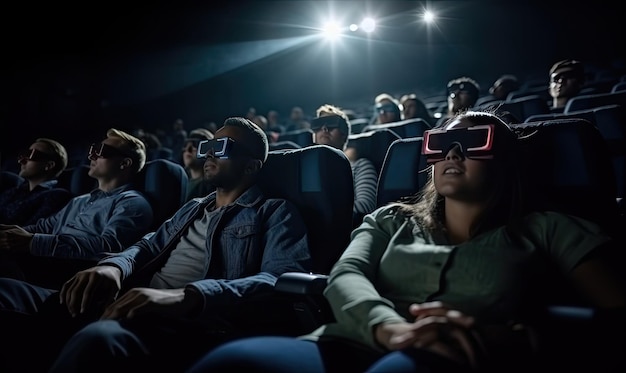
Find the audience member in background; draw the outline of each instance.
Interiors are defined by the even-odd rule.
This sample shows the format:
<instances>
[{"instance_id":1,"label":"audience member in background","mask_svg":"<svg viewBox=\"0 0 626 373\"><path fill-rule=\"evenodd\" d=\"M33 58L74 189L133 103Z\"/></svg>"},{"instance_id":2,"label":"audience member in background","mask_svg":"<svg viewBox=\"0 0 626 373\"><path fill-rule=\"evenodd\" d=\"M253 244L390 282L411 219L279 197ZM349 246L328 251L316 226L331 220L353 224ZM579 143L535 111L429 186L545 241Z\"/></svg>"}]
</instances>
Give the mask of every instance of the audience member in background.
<instances>
[{"instance_id":1,"label":"audience member in background","mask_svg":"<svg viewBox=\"0 0 626 373\"><path fill-rule=\"evenodd\" d=\"M407 94L402 96L399 102L402 109L402 120L410 119L415 118L420 118L424 120L432 127L436 121L433 117L430 112L426 107L423 101L414 94Z\"/></svg>"},{"instance_id":2,"label":"audience member in background","mask_svg":"<svg viewBox=\"0 0 626 373\"><path fill-rule=\"evenodd\" d=\"M14 225L0 225L0 252L14 257L26 273L40 274L34 269L28 269L41 261L37 258L53 258L89 260L98 260L110 254L119 252L145 235L153 221L153 212L151 206L144 196L133 188L132 184L136 175L144 166L146 157L144 143L137 138L118 129L108 129L106 138L102 142L91 145L88 155L90 162L88 175L98 180L98 187L89 193L73 198L57 213L46 218L39 219L36 223L24 226ZM25 273L4 274L4 275L21 278ZM49 269L41 269L41 275L45 276Z\"/></svg>"},{"instance_id":3,"label":"audience member in background","mask_svg":"<svg viewBox=\"0 0 626 373\"><path fill-rule=\"evenodd\" d=\"M187 187L186 201L198 197L204 197L215 190L215 187L206 180L204 173L204 158L198 159L197 156L198 145L200 141L213 139L215 135L207 129L199 128L191 131L182 150L183 156L183 165L189 177Z\"/></svg>"},{"instance_id":4,"label":"audience member in background","mask_svg":"<svg viewBox=\"0 0 626 373\"><path fill-rule=\"evenodd\" d=\"M182 154L178 153L178 149L182 149L184 145L188 135L187 131L184 127L184 123L182 119L178 118L174 122L172 126L172 131L169 136L171 139L171 144L170 149L172 149L174 153L174 161L182 165Z\"/></svg>"},{"instance_id":5,"label":"audience member in background","mask_svg":"<svg viewBox=\"0 0 626 373\"><path fill-rule=\"evenodd\" d=\"M156 159L162 159L173 160L172 154L172 150L162 145L161 141L158 136L154 133L148 132L142 129L140 129L136 132L135 136L139 138L144 144L146 148L146 161L150 161Z\"/></svg>"},{"instance_id":6,"label":"audience member in background","mask_svg":"<svg viewBox=\"0 0 626 373\"><path fill-rule=\"evenodd\" d=\"M475 80L469 77L464 76L450 80L447 85L447 89L448 97L447 96L448 108L446 114L437 120L437 125L440 125L457 114L473 107L477 102L480 92L480 86Z\"/></svg>"},{"instance_id":7,"label":"audience member in background","mask_svg":"<svg viewBox=\"0 0 626 373\"><path fill-rule=\"evenodd\" d=\"M262 115L256 115L251 121L261 128L266 134L270 143L274 143L278 141L281 132L276 132L278 131L269 129L269 126L268 121L266 117Z\"/></svg>"},{"instance_id":8,"label":"audience member in background","mask_svg":"<svg viewBox=\"0 0 626 373\"><path fill-rule=\"evenodd\" d=\"M24 179L21 183L0 193L0 224L28 225L36 223L40 218L47 217L55 213L65 206L72 197L70 191L57 187L57 178L67 166L68 160L67 152L63 145L54 140L46 138L39 138L26 150L19 153L18 160L20 167L19 175Z\"/></svg>"},{"instance_id":9,"label":"audience member in background","mask_svg":"<svg viewBox=\"0 0 626 373\"><path fill-rule=\"evenodd\" d=\"M493 84L489 89L489 93L492 95L495 100L506 100L509 94L510 93L516 91L520 88L519 82L516 76L511 74L506 74L499 77Z\"/></svg>"},{"instance_id":10,"label":"audience member in background","mask_svg":"<svg viewBox=\"0 0 626 373\"><path fill-rule=\"evenodd\" d=\"M310 129L310 124L307 119L302 108L298 106L296 106L291 109L290 115L285 126L285 132L289 132L296 131L304 129Z\"/></svg>"},{"instance_id":11,"label":"audience member in background","mask_svg":"<svg viewBox=\"0 0 626 373\"><path fill-rule=\"evenodd\" d=\"M245 118L252 121L257 115L257 113L256 108L252 107L250 107L247 112L245 116Z\"/></svg>"},{"instance_id":12,"label":"audience member in background","mask_svg":"<svg viewBox=\"0 0 626 373\"><path fill-rule=\"evenodd\" d=\"M375 115L375 123L380 124L396 122L401 120L401 110L399 102L395 98L389 94L385 93L382 93L375 97L374 103Z\"/></svg>"},{"instance_id":13,"label":"audience member in background","mask_svg":"<svg viewBox=\"0 0 626 373\"><path fill-rule=\"evenodd\" d=\"M431 130L425 137L424 155L428 164L428 180L422 191L411 201L383 206L366 216L361 226L354 230L351 242L331 271L324 293L337 320L299 338L270 336L241 339L217 347L187 372L283 372L301 371L305 361L307 372L529 372L543 367L562 372L585 365L584 371L621 372L614 364L623 361L625 293L623 285L605 250L621 250L620 245L593 223L577 217L550 211L524 213L522 208L516 134L491 113L469 111L452 118L443 129ZM558 279L580 291L584 304L594 305L598 321L576 321L572 312L559 328L555 320L546 320L547 307L562 299L551 285ZM477 143L488 145L477 150Z\"/></svg>"},{"instance_id":14,"label":"audience member in background","mask_svg":"<svg viewBox=\"0 0 626 373\"><path fill-rule=\"evenodd\" d=\"M255 182L268 156L268 143L264 132L246 118L229 118L215 134L215 138L199 145L205 160L206 177L217 189L206 197L189 201L155 231L119 254L100 261L96 266L78 273L63 286L59 293L10 279L0 279L0 327L4 339L13 345L0 350L0 363L19 367L25 371L76 372L129 372L156 371L181 372L205 351L226 338L233 337L228 331L242 322L258 326L268 321L261 318L256 301L272 295L277 277L287 271L309 271L311 263L305 224L297 208L287 200L265 197ZM34 316L51 315L56 312L50 323L38 328L33 322ZM65 340L73 334L50 371L46 368L50 358L54 358ZM75 321L89 324L75 335ZM56 308L41 308L44 301ZM39 370L33 369L32 364L39 364Z\"/></svg>"},{"instance_id":15,"label":"audience member in background","mask_svg":"<svg viewBox=\"0 0 626 373\"><path fill-rule=\"evenodd\" d=\"M280 121L279 113L275 110L269 110L266 117L268 124L268 128L273 131L279 133L284 133L285 131L285 126L282 125Z\"/></svg>"},{"instance_id":16,"label":"audience member in background","mask_svg":"<svg viewBox=\"0 0 626 373\"><path fill-rule=\"evenodd\" d=\"M350 121L342 110L332 105L327 104L319 107L316 111L317 118L312 121L311 125L314 132L314 143L333 147L345 152L351 130ZM377 182L378 176L373 163L369 160L365 158L350 159L354 183L354 201L353 214L355 221L359 221L364 215L373 211L376 206L376 198Z\"/></svg>"},{"instance_id":17,"label":"audience member in background","mask_svg":"<svg viewBox=\"0 0 626 373\"><path fill-rule=\"evenodd\" d=\"M566 59L554 63L550 70L549 83L549 91L552 98L551 111L555 113L562 113L569 99L579 94L585 82L585 71L583 63L579 61L570 59Z\"/></svg>"}]
</instances>

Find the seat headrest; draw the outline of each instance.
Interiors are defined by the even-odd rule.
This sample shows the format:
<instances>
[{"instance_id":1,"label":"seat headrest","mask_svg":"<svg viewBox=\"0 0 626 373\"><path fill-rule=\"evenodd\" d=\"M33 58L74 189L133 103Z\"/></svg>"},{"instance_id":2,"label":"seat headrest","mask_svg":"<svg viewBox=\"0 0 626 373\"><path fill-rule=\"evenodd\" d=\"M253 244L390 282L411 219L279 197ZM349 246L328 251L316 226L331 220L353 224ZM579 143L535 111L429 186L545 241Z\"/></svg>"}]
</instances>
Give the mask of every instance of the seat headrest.
<instances>
[{"instance_id":1,"label":"seat headrest","mask_svg":"<svg viewBox=\"0 0 626 373\"><path fill-rule=\"evenodd\" d=\"M307 226L314 271L318 273L327 273L349 243L352 226L352 215L354 195L352 172L349 161L341 151L325 145L314 145L299 149L270 151L266 162L261 170L257 184L268 198L282 198L290 201L298 208Z\"/></svg>"},{"instance_id":2,"label":"seat headrest","mask_svg":"<svg viewBox=\"0 0 626 373\"><path fill-rule=\"evenodd\" d=\"M154 221L153 228L157 227L163 222L170 217L184 204L187 190L188 176L183 167L179 164L166 159L155 159L145 163L144 167L136 177L134 184L137 190L143 193L152 207L154 216Z\"/></svg>"},{"instance_id":3,"label":"seat headrest","mask_svg":"<svg viewBox=\"0 0 626 373\"><path fill-rule=\"evenodd\" d=\"M553 120L512 125L514 129L520 133L522 170L526 210L554 210L581 216L604 225L608 225L616 212L616 183L609 149L606 142L595 125L585 119L558 119Z\"/></svg>"},{"instance_id":4,"label":"seat headrest","mask_svg":"<svg viewBox=\"0 0 626 373\"><path fill-rule=\"evenodd\" d=\"M379 174L388 148L393 141L402 138L392 130L387 128L383 128L356 134L351 134L348 139L347 147L351 148L355 148L360 158L368 158L374 165L378 174Z\"/></svg>"}]
</instances>

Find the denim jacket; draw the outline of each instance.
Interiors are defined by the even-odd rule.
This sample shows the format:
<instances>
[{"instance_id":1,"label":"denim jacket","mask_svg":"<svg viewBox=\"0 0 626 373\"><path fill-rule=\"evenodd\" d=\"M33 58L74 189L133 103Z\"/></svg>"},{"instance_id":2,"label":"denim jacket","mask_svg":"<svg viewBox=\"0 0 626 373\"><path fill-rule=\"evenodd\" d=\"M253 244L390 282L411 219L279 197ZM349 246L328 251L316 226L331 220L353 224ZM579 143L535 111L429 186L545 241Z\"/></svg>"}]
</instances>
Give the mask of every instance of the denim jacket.
<instances>
[{"instance_id":1,"label":"denim jacket","mask_svg":"<svg viewBox=\"0 0 626 373\"><path fill-rule=\"evenodd\" d=\"M311 268L311 261L305 224L299 212L293 204L283 199L266 199L258 187L253 185L234 202L219 209L217 219L211 219L207 234L206 248L211 258L217 252L224 264L218 273L207 273L205 279L187 284L203 295L204 304L197 318L210 313L220 306L231 305L240 299L271 293L278 276L285 272L291 271L308 272ZM162 267L182 236L187 232L189 226L197 219L202 218L204 208L217 199L214 192L205 197L192 199L184 205L169 219L164 222L155 232L148 234L138 242L122 252L101 260L99 265L114 265L122 270L123 288L137 277L147 282L155 272Z\"/></svg>"}]
</instances>

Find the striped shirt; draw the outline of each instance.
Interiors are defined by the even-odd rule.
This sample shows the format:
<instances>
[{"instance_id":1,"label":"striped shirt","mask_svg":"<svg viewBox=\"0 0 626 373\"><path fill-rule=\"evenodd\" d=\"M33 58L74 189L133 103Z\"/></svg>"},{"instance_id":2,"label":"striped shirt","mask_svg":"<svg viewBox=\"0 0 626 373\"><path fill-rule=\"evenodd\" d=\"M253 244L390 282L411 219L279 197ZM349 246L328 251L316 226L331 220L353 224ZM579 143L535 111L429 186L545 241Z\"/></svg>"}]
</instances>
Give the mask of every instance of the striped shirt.
<instances>
[{"instance_id":1,"label":"striped shirt","mask_svg":"<svg viewBox=\"0 0 626 373\"><path fill-rule=\"evenodd\" d=\"M366 214L372 212L376 207L376 196L378 175L373 163L369 160L365 158L360 158L351 163L354 183L354 203L353 212L359 214Z\"/></svg>"}]
</instances>

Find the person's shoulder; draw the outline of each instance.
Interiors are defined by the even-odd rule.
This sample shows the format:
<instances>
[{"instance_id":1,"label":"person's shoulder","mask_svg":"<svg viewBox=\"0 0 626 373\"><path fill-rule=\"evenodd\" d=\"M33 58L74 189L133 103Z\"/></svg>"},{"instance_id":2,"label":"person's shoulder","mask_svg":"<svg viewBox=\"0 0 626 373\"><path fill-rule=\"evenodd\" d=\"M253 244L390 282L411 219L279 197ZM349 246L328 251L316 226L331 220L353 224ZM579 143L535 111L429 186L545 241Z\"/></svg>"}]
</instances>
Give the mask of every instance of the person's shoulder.
<instances>
[{"instance_id":1,"label":"person's shoulder","mask_svg":"<svg viewBox=\"0 0 626 373\"><path fill-rule=\"evenodd\" d=\"M561 212L548 210L549 211L542 211L532 212L526 215L525 216L522 221L522 225L530 227L535 226L548 227L565 226L585 228L587 230L596 231L600 231L601 229L599 225L592 221L582 217Z\"/></svg>"}]
</instances>

